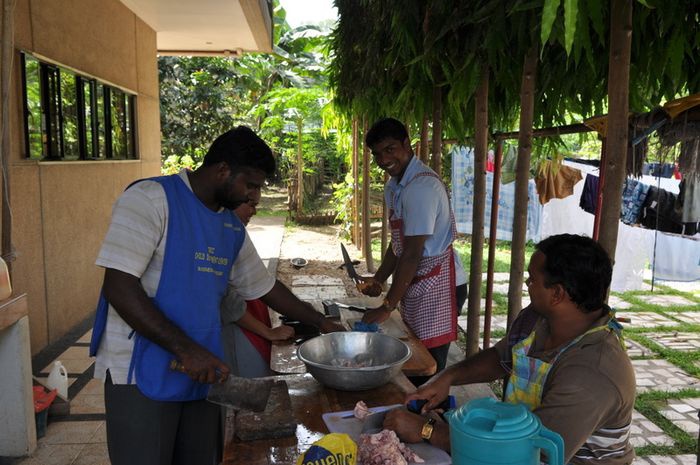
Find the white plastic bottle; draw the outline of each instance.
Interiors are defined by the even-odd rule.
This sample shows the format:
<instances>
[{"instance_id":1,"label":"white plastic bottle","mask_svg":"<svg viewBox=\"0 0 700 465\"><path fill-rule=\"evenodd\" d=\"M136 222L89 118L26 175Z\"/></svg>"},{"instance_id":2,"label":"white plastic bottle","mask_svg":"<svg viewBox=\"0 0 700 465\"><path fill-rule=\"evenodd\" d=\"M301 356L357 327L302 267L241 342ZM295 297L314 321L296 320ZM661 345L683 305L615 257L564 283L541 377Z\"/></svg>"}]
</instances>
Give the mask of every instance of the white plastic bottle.
<instances>
[{"instance_id":1,"label":"white plastic bottle","mask_svg":"<svg viewBox=\"0 0 700 465\"><path fill-rule=\"evenodd\" d=\"M0 256L0 300L4 300L10 297L12 293L12 289L10 281L9 271L6 263Z\"/></svg>"},{"instance_id":2,"label":"white plastic bottle","mask_svg":"<svg viewBox=\"0 0 700 465\"><path fill-rule=\"evenodd\" d=\"M68 398L68 380L67 371L60 361L56 360L54 364L48 377L47 384L50 389L57 389L58 394L67 400Z\"/></svg>"}]
</instances>

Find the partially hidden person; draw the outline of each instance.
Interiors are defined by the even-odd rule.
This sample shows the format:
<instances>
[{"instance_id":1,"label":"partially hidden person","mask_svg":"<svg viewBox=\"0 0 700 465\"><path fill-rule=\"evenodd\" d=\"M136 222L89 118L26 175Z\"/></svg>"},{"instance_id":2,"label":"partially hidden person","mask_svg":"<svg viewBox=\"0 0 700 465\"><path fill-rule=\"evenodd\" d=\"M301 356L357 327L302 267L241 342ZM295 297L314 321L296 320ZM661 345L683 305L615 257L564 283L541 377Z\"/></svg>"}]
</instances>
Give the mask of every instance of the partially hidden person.
<instances>
[{"instance_id":1,"label":"partially hidden person","mask_svg":"<svg viewBox=\"0 0 700 465\"><path fill-rule=\"evenodd\" d=\"M285 301L288 313L324 332L342 330L339 326L297 299L290 291L270 276L240 221L232 211L241 204L258 197L264 181L275 172L275 164L271 148L249 128L240 126L221 135L212 143L200 167L195 170L137 181L127 188L114 205L111 222L96 262L105 272L101 297L98 305L91 343L91 354L96 355L95 377L104 380L107 444L112 465L161 464L218 464L221 448L221 408L204 400L210 384L226 380L231 370L222 360L220 304L229 283L246 299L261 299L271 307Z\"/></svg>"},{"instance_id":2,"label":"partially hidden person","mask_svg":"<svg viewBox=\"0 0 700 465\"><path fill-rule=\"evenodd\" d=\"M234 375L251 378L270 376L275 374L270 367L272 342L285 340L293 337L295 333L293 328L286 325L272 326L267 304L260 299L246 300L239 295L233 286L229 286L221 305L222 329L222 336L224 348L224 360L231 368ZM252 218L257 212L258 199L252 199L233 210L236 215L246 227Z\"/></svg>"},{"instance_id":3,"label":"partially hidden person","mask_svg":"<svg viewBox=\"0 0 700 465\"><path fill-rule=\"evenodd\" d=\"M364 294L377 296L381 293L383 283L393 274L392 282L381 306L367 311L362 320L366 323L382 323L400 305L402 319L421 341L435 359L438 372L445 367L450 343L457 338L457 319L455 267L457 258L452 246L457 232L446 189L440 177L414 155L406 127L396 119L386 118L376 122L367 133L365 143L369 147L378 166L391 176L384 188L385 201L389 209L389 220L391 228L391 242L376 273L371 277L364 278L359 288ZM411 378L418 386L428 378Z\"/></svg>"},{"instance_id":4,"label":"partially hidden person","mask_svg":"<svg viewBox=\"0 0 700 465\"><path fill-rule=\"evenodd\" d=\"M425 441L449 451L449 425L437 419L431 410L448 396L450 386L493 381L508 376L504 401L524 404L542 421L543 425L561 435L565 445L565 463L576 464L618 465L631 464L635 453L629 441L636 386L634 370L624 347L620 325L605 302L612 276L612 264L608 255L598 243L584 236L563 234L549 237L538 243L529 263L527 283L531 304L520 312L506 336L494 346L450 367L407 396L407 402L414 399L428 400L423 409L425 417L403 409L388 413L383 427L394 430L404 442Z\"/></svg>"}]
</instances>

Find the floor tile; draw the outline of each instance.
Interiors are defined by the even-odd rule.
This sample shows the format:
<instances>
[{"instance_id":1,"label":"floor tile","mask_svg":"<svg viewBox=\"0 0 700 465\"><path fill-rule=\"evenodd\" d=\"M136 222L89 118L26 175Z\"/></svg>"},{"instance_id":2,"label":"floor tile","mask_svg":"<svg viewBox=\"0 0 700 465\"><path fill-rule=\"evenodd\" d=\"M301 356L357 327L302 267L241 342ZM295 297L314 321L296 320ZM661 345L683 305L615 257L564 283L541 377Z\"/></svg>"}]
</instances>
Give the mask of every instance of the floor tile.
<instances>
[{"instance_id":1,"label":"floor tile","mask_svg":"<svg viewBox=\"0 0 700 465\"><path fill-rule=\"evenodd\" d=\"M700 349L700 333L688 333L674 332L672 333L650 333L644 335L665 348L681 351L692 351Z\"/></svg>"},{"instance_id":2,"label":"floor tile","mask_svg":"<svg viewBox=\"0 0 700 465\"><path fill-rule=\"evenodd\" d=\"M632 304L626 301L621 298L614 295L609 295L608 305L611 307L618 310L627 309L632 307Z\"/></svg>"},{"instance_id":3,"label":"floor tile","mask_svg":"<svg viewBox=\"0 0 700 465\"><path fill-rule=\"evenodd\" d=\"M700 312L665 312L670 316L686 323L695 324L700 324Z\"/></svg>"},{"instance_id":4,"label":"floor tile","mask_svg":"<svg viewBox=\"0 0 700 465\"><path fill-rule=\"evenodd\" d=\"M632 424L630 432L630 443L635 447L640 447L650 445L664 446L665 445L673 445L673 439L666 434L665 434L661 428L649 420L642 414L635 410L634 409L632 417Z\"/></svg>"},{"instance_id":5,"label":"floor tile","mask_svg":"<svg viewBox=\"0 0 700 465\"><path fill-rule=\"evenodd\" d=\"M106 441L101 443L89 444L86 445L75 460L71 465L110 465Z\"/></svg>"},{"instance_id":6,"label":"floor tile","mask_svg":"<svg viewBox=\"0 0 700 465\"><path fill-rule=\"evenodd\" d=\"M698 410L696 406L700 399L669 399L666 406L658 411L665 417L674 423L678 427L687 433L696 438L698 437L698 430L700 426L698 419Z\"/></svg>"},{"instance_id":7,"label":"floor tile","mask_svg":"<svg viewBox=\"0 0 700 465\"><path fill-rule=\"evenodd\" d=\"M66 369L69 375L79 375L83 373L92 366L94 362L94 358L76 359L66 359L58 358ZM53 365L53 361L51 364L43 368L41 372L42 375L48 375L50 372Z\"/></svg>"},{"instance_id":8,"label":"floor tile","mask_svg":"<svg viewBox=\"0 0 700 465\"><path fill-rule=\"evenodd\" d=\"M695 303L681 296L676 295L658 294L654 294L652 295L644 295L643 300L647 303L666 307L669 306L689 306Z\"/></svg>"},{"instance_id":9,"label":"floor tile","mask_svg":"<svg viewBox=\"0 0 700 465\"><path fill-rule=\"evenodd\" d=\"M632 360L637 382L637 392L647 392L651 390L674 392L690 387L696 387L700 386L700 380L692 377L679 368L665 360L659 359L652 359L650 360Z\"/></svg>"},{"instance_id":10,"label":"floor tile","mask_svg":"<svg viewBox=\"0 0 700 465\"><path fill-rule=\"evenodd\" d=\"M101 420L100 425L94 434L89 440L88 444L105 443L105 445L107 441L106 430L106 422L102 421Z\"/></svg>"},{"instance_id":11,"label":"floor tile","mask_svg":"<svg viewBox=\"0 0 700 465\"><path fill-rule=\"evenodd\" d=\"M677 326L679 323L668 318L660 314L653 312L636 312L625 311L621 312L616 312L616 317L623 319L624 320L628 318L629 322L622 322L623 327L634 328L651 328L661 326Z\"/></svg>"},{"instance_id":12,"label":"floor tile","mask_svg":"<svg viewBox=\"0 0 700 465\"><path fill-rule=\"evenodd\" d=\"M71 414L105 414L104 397L102 394L89 395L82 391L72 399L70 408Z\"/></svg>"},{"instance_id":13,"label":"floor tile","mask_svg":"<svg viewBox=\"0 0 700 465\"><path fill-rule=\"evenodd\" d=\"M309 300L342 299L348 297L344 287L336 286L324 286L320 287L302 286L294 286L291 290L299 299L308 301Z\"/></svg>"},{"instance_id":14,"label":"floor tile","mask_svg":"<svg viewBox=\"0 0 700 465\"><path fill-rule=\"evenodd\" d=\"M89 331L85 333L82 337L77 340L76 342L83 343L90 343L91 341L92 333L92 329L89 330Z\"/></svg>"},{"instance_id":15,"label":"floor tile","mask_svg":"<svg viewBox=\"0 0 700 465\"><path fill-rule=\"evenodd\" d=\"M80 394L93 395L104 395L104 384L102 380L93 378L81 389Z\"/></svg>"},{"instance_id":16,"label":"floor tile","mask_svg":"<svg viewBox=\"0 0 700 465\"><path fill-rule=\"evenodd\" d=\"M59 422L49 422L47 429L46 435L42 438L42 442L46 444L85 444L90 440L100 426L102 422L98 421L63 421Z\"/></svg>"},{"instance_id":17,"label":"floor tile","mask_svg":"<svg viewBox=\"0 0 700 465\"><path fill-rule=\"evenodd\" d=\"M86 446L83 444L46 444L43 439L39 441L36 451L30 456L19 460L15 465L71 465L80 452Z\"/></svg>"},{"instance_id":18,"label":"floor tile","mask_svg":"<svg viewBox=\"0 0 700 465\"><path fill-rule=\"evenodd\" d=\"M324 275L302 275L292 277L292 286L343 286L343 281L341 278L337 278Z\"/></svg>"},{"instance_id":19,"label":"floor tile","mask_svg":"<svg viewBox=\"0 0 700 465\"><path fill-rule=\"evenodd\" d=\"M655 355L655 352L648 348L633 340L629 338L625 338L625 344L627 352L630 357L646 357L650 356Z\"/></svg>"}]
</instances>

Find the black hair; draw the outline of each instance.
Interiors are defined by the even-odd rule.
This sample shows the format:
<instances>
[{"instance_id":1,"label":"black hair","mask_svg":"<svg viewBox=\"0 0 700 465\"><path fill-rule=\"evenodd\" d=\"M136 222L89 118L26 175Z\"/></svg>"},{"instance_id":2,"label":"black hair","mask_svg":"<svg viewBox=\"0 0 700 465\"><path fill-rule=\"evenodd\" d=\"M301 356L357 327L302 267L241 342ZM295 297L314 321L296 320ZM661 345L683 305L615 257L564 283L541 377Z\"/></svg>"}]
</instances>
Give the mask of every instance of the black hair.
<instances>
[{"instance_id":1,"label":"black hair","mask_svg":"<svg viewBox=\"0 0 700 465\"><path fill-rule=\"evenodd\" d=\"M227 163L234 173L241 169L250 168L262 170L269 178L275 173L275 160L269 146L247 126L239 126L218 136L209 149L203 160L203 166L208 166L223 162Z\"/></svg>"},{"instance_id":2,"label":"black hair","mask_svg":"<svg viewBox=\"0 0 700 465\"><path fill-rule=\"evenodd\" d=\"M374 123L368 131L365 138L365 142L368 147L371 147L377 143L387 138L392 138L402 142L408 138L408 133L404 124L397 120L392 118L383 118Z\"/></svg>"},{"instance_id":3,"label":"black hair","mask_svg":"<svg viewBox=\"0 0 700 465\"><path fill-rule=\"evenodd\" d=\"M550 287L556 284L561 284L567 292L572 301L587 314L603 307L611 281L612 273L612 263L606 251L594 240L584 236L569 234L561 234L546 238L536 245L536 249L545 255L544 274L544 287Z\"/></svg>"}]
</instances>

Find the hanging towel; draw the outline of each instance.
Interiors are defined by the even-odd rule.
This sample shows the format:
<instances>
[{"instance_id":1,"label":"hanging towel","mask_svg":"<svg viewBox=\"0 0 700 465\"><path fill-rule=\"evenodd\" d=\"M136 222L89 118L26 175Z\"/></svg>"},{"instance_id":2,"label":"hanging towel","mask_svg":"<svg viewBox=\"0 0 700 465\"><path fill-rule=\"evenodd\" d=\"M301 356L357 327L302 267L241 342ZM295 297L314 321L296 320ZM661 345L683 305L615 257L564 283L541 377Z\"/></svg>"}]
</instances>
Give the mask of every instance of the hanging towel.
<instances>
[{"instance_id":1,"label":"hanging towel","mask_svg":"<svg viewBox=\"0 0 700 465\"><path fill-rule=\"evenodd\" d=\"M640 214L650 186L633 179L627 178L623 189L622 198L622 203L620 215L622 222L631 225L639 223Z\"/></svg>"},{"instance_id":2,"label":"hanging towel","mask_svg":"<svg viewBox=\"0 0 700 465\"><path fill-rule=\"evenodd\" d=\"M596 210L599 181L598 176L587 174L585 179L584 186L579 203L580 208L589 213L594 214Z\"/></svg>"},{"instance_id":3,"label":"hanging towel","mask_svg":"<svg viewBox=\"0 0 700 465\"><path fill-rule=\"evenodd\" d=\"M561 162L557 162L549 160L545 160L540 166L535 181L539 198L540 204L544 205L550 200L554 198L565 198L573 194L574 185L582 179L581 172L577 169L562 165Z\"/></svg>"}]
</instances>

